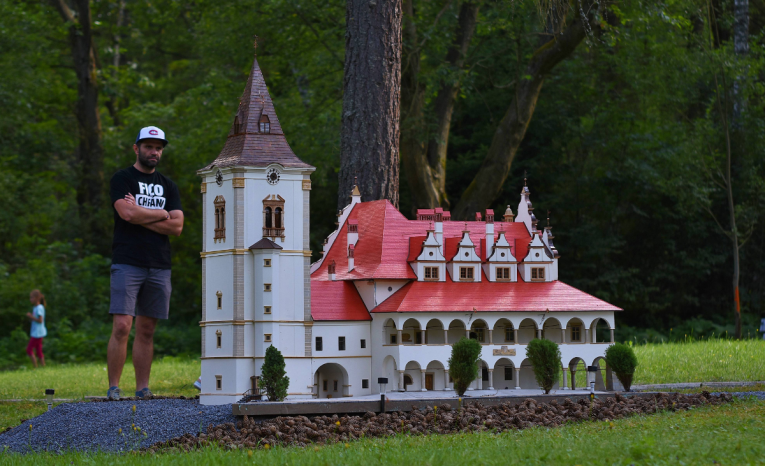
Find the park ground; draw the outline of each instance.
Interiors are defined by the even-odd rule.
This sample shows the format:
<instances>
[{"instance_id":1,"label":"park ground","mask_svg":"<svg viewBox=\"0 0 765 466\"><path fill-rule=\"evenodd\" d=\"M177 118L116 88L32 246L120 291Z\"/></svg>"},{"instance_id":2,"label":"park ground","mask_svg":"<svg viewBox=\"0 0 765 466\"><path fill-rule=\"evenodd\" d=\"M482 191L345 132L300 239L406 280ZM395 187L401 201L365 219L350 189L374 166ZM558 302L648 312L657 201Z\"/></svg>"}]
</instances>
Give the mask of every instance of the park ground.
<instances>
[{"instance_id":1,"label":"park ground","mask_svg":"<svg viewBox=\"0 0 765 466\"><path fill-rule=\"evenodd\" d=\"M724 464L765 464L765 401L738 401L725 407L698 409L683 413L668 413L655 416L642 416L606 423L589 423L556 429L530 429L526 431L498 434L472 434L431 437L401 437L361 441L346 445L321 446L317 449L277 448L272 451L240 452L228 452L214 449L180 455L159 455L155 460L162 464L226 464L250 459L259 464L306 464L353 463L392 464L405 462L417 464L506 464L508 460L528 464L691 464L718 462ZM639 345L634 348L640 362L634 384L728 381L760 381L765 379L765 340L711 340L692 342ZM86 396L104 395L106 379L105 364L91 363L72 365L50 364L47 368L19 370L0 373L0 399L41 399L45 388L56 388L56 398L82 399ZM193 396L197 393L192 384L199 374L199 360L167 357L155 362L152 373L152 389L156 394ZM16 425L43 412L46 408L42 401L0 402L0 429ZM64 457L37 454L26 457L0 457L0 463L24 464L28 462L58 464L67 458L76 463L99 463L108 459L99 455L71 453ZM108 456L111 464L133 464L146 458L129 456ZM129 363L123 376L123 388L129 388L134 376ZM761 385L747 390L764 390Z\"/></svg>"}]
</instances>

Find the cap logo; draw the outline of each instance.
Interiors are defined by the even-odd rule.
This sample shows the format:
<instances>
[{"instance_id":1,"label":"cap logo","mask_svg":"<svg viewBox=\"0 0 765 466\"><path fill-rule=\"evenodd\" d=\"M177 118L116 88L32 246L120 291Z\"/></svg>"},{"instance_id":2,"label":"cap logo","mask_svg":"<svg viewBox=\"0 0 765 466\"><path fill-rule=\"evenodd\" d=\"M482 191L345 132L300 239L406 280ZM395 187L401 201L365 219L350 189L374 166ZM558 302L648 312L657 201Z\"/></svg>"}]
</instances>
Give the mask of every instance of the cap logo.
<instances>
[{"instance_id":1,"label":"cap logo","mask_svg":"<svg viewBox=\"0 0 765 466\"><path fill-rule=\"evenodd\" d=\"M158 131L154 129L150 129L152 130L149 130L149 134L152 135L158 135Z\"/></svg>"}]
</instances>

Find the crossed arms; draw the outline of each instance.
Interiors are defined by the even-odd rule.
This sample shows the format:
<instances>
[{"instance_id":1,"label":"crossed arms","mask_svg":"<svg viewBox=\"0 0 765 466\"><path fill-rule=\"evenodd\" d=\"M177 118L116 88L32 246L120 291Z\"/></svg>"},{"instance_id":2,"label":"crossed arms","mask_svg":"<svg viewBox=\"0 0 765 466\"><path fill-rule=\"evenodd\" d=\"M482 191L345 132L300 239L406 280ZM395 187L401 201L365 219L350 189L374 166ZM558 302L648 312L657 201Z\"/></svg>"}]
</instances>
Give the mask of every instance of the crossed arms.
<instances>
[{"instance_id":1,"label":"crossed arms","mask_svg":"<svg viewBox=\"0 0 765 466\"><path fill-rule=\"evenodd\" d=\"M167 235L180 236L183 228L184 216L182 210L175 210L168 212L163 209L149 209L136 205L133 195L128 193L124 199L117 200L113 205L122 219L132 224L140 225L157 233Z\"/></svg>"}]
</instances>

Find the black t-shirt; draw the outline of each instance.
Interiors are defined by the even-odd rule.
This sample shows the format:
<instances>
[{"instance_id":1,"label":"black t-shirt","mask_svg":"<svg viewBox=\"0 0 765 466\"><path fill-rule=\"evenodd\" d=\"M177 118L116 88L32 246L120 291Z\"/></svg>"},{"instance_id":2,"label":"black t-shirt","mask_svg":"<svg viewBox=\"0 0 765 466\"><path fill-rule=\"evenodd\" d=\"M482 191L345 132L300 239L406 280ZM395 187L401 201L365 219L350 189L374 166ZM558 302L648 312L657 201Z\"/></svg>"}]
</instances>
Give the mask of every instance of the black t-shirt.
<instances>
[{"instance_id":1,"label":"black t-shirt","mask_svg":"<svg viewBox=\"0 0 765 466\"><path fill-rule=\"evenodd\" d=\"M135 197L136 205L151 209L164 209L169 212L182 209L178 187L173 181L156 171L151 174L143 173L132 166L117 172L110 181L110 195L114 212L114 232L112 252L112 264L124 264L148 268L171 269L171 250L168 236L157 233L139 225L132 224L122 219L114 207L116 201L122 199L129 193Z\"/></svg>"}]
</instances>

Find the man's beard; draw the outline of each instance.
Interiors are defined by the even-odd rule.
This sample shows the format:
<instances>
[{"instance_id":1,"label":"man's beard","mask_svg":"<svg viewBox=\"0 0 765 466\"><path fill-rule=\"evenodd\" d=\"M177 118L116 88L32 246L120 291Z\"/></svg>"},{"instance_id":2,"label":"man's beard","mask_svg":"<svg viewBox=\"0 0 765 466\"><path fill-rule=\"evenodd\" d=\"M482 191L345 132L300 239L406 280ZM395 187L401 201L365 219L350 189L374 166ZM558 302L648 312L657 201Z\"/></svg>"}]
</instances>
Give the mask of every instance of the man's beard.
<instances>
[{"instance_id":1,"label":"man's beard","mask_svg":"<svg viewBox=\"0 0 765 466\"><path fill-rule=\"evenodd\" d=\"M148 169L154 169L158 165L160 157L155 155L156 158L152 159L150 156L146 154L139 147L139 151L138 160L140 165Z\"/></svg>"}]
</instances>

